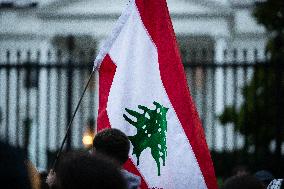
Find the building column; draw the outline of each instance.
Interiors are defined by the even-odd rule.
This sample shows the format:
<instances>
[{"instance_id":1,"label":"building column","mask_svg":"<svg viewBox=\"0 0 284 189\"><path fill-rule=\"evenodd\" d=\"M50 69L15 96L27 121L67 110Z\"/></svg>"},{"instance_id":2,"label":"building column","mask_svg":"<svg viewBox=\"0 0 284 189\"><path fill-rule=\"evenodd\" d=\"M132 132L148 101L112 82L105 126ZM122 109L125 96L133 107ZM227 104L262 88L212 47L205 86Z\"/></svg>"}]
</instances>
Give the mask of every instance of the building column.
<instances>
[{"instance_id":1,"label":"building column","mask_svg":"<svg viewBox=\"0 0 284 189\"><path fill-rule=\"evenodd\" d=\"M215 78L212 79L215 80L215 90L212 92L216 93L212 96L215 98L211 100L215 101L215 110L213 110L214 117L215 119L214 127L215 132L215 136L211 136L216 138L215 139L215 144L213 144L213 149L214 147L216 151L217 150L225 149L224 142L225 138L224 137L224 132L227 132L225 127L222 126L218 120L218 115L219 115L223 112L224 108L224 83L225 85L224 78L224 73L222 68L218 67L215 70ZM227 41L225 37L219 37L215 38L215 45L214 49L215 53L214 58L214 62L217 64L222 64L225 60L224 52L227 48Z\"/></svg>"},{"instance_id":2,"label":"building column","mask_svg":"<svg viewBox=\"0 0 284 189\"><path fill-rule=\"evenodd\" d=\"M215 40L215 48L214 46L215 53L214 60L216 63L220 63L224 61L225 57L224 56L224 50L228 49L227 40L225 37L216 37Z\"/></svg>"}]
</instances>

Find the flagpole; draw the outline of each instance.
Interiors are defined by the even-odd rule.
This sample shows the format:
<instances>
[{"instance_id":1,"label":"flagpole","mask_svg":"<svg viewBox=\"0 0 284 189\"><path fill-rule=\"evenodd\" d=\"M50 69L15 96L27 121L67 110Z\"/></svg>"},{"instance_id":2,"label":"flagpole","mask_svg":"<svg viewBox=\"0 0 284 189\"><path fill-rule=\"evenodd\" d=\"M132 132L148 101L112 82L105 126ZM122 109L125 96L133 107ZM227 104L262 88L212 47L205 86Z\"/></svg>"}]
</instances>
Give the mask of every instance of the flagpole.
<instances>
[{"instance_id":1,"label":"flagpole","mask_svg":"<svg viewBox=\"0 0 284 189\"><path fill-rule=\"evenodd\" d=\"M67 138L68 134L70 131L73 121L78 110L85 93L92 78L94 74L95 70L96 69L93 69L89 77L88 81L80 98L75 110L69 123L68 124L66 132L63 140L61 144L61 146L58 152L57 153L56 157L53 163L52 170L55 170L55 168L57 164L59 158L62 152L64 144Z\"/></svg>"}]
</instances>

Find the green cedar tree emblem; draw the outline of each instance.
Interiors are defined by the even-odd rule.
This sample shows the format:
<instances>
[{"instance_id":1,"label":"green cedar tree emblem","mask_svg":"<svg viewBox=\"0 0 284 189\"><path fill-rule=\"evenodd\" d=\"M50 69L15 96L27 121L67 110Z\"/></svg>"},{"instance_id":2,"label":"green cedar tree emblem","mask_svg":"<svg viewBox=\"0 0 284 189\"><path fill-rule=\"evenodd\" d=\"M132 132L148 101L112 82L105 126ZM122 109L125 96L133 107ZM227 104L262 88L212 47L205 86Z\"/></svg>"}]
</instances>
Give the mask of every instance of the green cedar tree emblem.
<instances>
[{"instance_id":1,"label":"green cedar tree emblem","mask_svg":"<svg viewBox=\"0 0 284 189\"><path fill-rule=\"evenodd\" d=\"M135 154L137 158L137 165L139 165L139 158L143 150L149 147L151 150L151 154L157 165L158 171L158 176L160 176L160 162L161 158L165 167L165 161L167 154L166 138L167 126L166 114L169 109L156 102L152 103L157 107L153 110L141 105L137 105L139 109L143 110L143 113L141 113L125 108L126 112L137 119L136 122L132 120L125 114L123 114L124 119L132 125L137 128L137 134L133 136L128 136L133 146L133 154Z\"/></svg>"}]
</instances>

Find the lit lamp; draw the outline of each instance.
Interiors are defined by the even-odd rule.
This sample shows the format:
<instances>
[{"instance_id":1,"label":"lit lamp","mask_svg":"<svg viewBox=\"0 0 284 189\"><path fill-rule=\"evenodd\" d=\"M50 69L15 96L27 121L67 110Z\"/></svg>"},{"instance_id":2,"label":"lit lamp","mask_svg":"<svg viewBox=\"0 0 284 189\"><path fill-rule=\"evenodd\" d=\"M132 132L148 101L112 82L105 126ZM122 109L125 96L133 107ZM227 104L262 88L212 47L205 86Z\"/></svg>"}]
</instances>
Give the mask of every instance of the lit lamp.
<instances>
[{"instance_id":1,"label":"lit lamp","mask_svg":"<svg viewBox=\"0 0 284 189\"><path fill-rule=\"evenodd\" d=\"M85 147L86 148L88 149L92 147L93 141L95 135L95 131L94 126L95 128L94 120L92 119L90 119L87 127L83 134L83 136L82 140L83 144Z\"/></svg>"}]
</instances>

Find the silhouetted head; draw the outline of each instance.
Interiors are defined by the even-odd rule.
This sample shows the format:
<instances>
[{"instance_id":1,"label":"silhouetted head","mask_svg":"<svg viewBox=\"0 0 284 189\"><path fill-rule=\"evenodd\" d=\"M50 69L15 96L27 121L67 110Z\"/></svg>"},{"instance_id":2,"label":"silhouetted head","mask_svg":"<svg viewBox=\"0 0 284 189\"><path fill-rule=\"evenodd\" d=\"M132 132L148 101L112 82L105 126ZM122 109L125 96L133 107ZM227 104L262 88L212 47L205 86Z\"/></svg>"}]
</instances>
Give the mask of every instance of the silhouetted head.
<instances>
[{"instance_id":1,"label":"silhouetted head","mask_svg":"<svg viewBox=\"0 0 284 189\"><path fill-rule=\"evenodd\" d=\"M264 185L258 180L253 176L249 175L243 175L239 176L234 176L227 179L224 184L223 189L265 189Z\"/></svg>"},{"instance_id":2,"label":"silhouetted head","mask_svg":"<svg viewBox=\"0 0 284 189\"><path fill-rule=\"evenodd\" d=\"M121 131L120 130L111 128L112 129L107 129L100 131L102 132L97 133L93 141L93 146L95 153L100 153L110 157L111 158L117 161L122 165L123 164L127 161L130 148L130 143L128 137Z\"/></svg>"},{"instance_id":3,"label":"silhouetted head","mask_svg":"<svg viewBox=\"0 0 284 189\"><path fill-rule=\"evenodd\" d=\"M58 166L56 170L56 188L61 189L122 189L126 189L126 184L124 179L122 176L119 168L106 158L106 159L101 156L93 156L89 154L85 153L78 153L73 152L66 155L60 160Z\"/></svg>"},{"instance_id":4,"label":"silhouetted head","mask_svg":"<svg viewBox=\"0 0 284 189\"><path fill-rule=\"evenodd\" d=\"M258 171L253 175L267 187L270 182L274 179L274 176L269 171L265 170L262 170Z\"/></svg>"}]
</instances>

